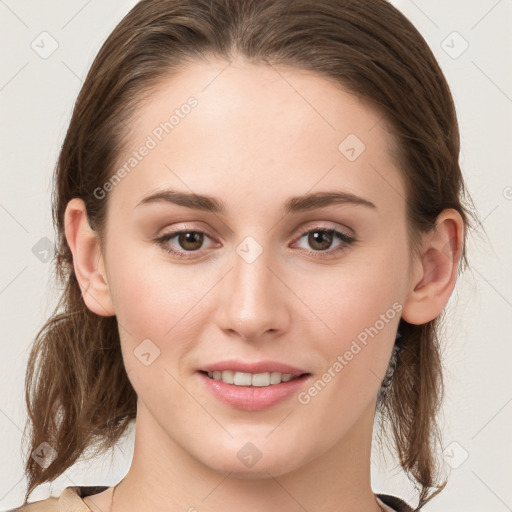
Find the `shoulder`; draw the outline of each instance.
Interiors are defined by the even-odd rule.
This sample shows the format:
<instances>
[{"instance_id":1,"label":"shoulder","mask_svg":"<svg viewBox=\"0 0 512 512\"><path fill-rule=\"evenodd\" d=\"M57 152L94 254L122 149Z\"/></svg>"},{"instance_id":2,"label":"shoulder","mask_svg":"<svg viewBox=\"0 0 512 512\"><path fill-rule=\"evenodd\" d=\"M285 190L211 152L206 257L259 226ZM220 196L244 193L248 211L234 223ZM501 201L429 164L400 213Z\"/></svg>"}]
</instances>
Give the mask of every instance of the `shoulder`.
<instances>
[{"instance_id":1,"label":"shoulder","mask_svg":"<svg viewBox=\"0 0 512 512\"><path fill-rule=\"evenodd\" d=\"M108 486L69 486L64 489L57 498L53 496L42 500L30 502L17 508L2 511L5 512L61 512L65 511L82 512L92 512L85 503L82 498L105 490Z\"/></svg>"},{"instance_id":2,"label":"shoulder","mask_svg":"<svg viewBox=\"0 0 512 512\"><path fill-rule=\"evenodd\" d=\"M49 497L49 498L33 502L30 502L17 508L6 510L2 512L58 512L58 504L59 498L55 497Z\"/></svg>"},{"instance_id":3,"label":"shoulder","mask_svg":"<svg viewBox=\"0 0 512 512\"><path fill-rule=\"evenodd\" d=\"M65 488L61 493L59 497L50 497L39 501L31 502L16 508L3 511L4 512L60 512L64 510L73 510L73 512L91 512L85 503L82 498L88 495L103 491L108 487L104 486L99 487L95 486L74 486ZM375 494L392 512L421 512L420 510L414 509L401 499L395 496L384 494Z\"/></svg>"}]
</instances>

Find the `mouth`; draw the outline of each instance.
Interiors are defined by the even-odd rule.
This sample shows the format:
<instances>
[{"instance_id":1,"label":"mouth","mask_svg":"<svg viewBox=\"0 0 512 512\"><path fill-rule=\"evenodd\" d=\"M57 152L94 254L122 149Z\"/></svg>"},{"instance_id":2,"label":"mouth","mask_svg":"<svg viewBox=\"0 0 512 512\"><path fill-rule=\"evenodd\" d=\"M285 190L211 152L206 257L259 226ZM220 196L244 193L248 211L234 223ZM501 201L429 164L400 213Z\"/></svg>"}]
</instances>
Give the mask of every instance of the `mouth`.
<instances>
[{"instance_id":1,"label":"mouth","mask_svg":"<svg viewBox=\"0 0 512 512\"><path fill-rule=\"evenodd\" d=\"M293 373L284 373L276 371L272 372L253 373L247 372L228 370L216 370L214 371L199 371L203 374L206 375L209 379L237 386L254 387L265 387L274 386L310 375L309 373L291 374Z\"/></svg>"},{"instance_id":2,"label":"mouth","mask_svg":"<svg viewBox=\"0 0 512 512\"><path fill-rule=\"evenodd\" d=\"M250 363L239 360L235 361L231 360L218 363L203 367L197 372L205 388L209 393L223 404L235 409L252 412L261 411L272 408L282 402L288 401L307 385L313 374L285 364L271 361L261 361L257 363Z\"/></svg>"}]
</instances>

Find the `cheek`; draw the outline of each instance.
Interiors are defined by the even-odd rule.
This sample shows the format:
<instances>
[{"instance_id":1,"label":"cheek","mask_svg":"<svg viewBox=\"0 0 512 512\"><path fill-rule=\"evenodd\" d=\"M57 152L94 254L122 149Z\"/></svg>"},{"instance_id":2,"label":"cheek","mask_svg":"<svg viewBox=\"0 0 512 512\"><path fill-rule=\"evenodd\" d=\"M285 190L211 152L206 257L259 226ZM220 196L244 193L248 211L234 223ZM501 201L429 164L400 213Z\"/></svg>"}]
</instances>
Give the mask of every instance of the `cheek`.
<instances>
[{"instance_id":1,"label":"cheek","mask_svg":"<svg viewBox=\"0 0 512 512\"><path fill-rule=\"evenodd\" d=\"M111 273L110 287L118 324L125 366L135 389L139 393L158 382L160 387L165 387L166 383L172 386L171 378L165 370L175 373L181 371L180 361L192 350L200 336L201 323L197 320L202 311L204 294L215 283L208 285L208 276L203 280L197 280L197 270L192 266L183 265L179 267L165 260L165 255L154 257L154 251L128 247L128 244L117 244L113 259L116 263ZM147 368L144 364L149 359L151 363ZM150 264L148 258L150 252L153 254ZM149 351L149 356L141 357Z\"/></svg>"},{"instance_id":2,"label":"cheek","mask_svg":"<svg viewBox=\"0 0 512 512\"><path fill-rule=\"evenodd\" d=\"M161 256L152 249L140 248L123 249L121 244L117 248L111 291L117 318L129 332L145 337L154 336L159 339L170 336L183 325L190 322L187 313L201 300L207 287L203 280L197 280L197 270L191 265L178 265L166 260L164 251Z\"/></svg>"},{"instance_id":3,"label":"cheek","mask_svg":"<svg viewBox=\"0 0 512 512\"><path fill-rule=\"evenodd\" d=\"M324 322L327 330L335 340L347 340L355 337L369 327L375 324L381 316L388 314L387 318L399 317L393 322L397 325L400 314L396 315L397 305L403 302L406 277L406 269L397 258L390 254L380 253L378 258L371 262L365 261L362 257L359 261L343 267L329 275L307 295L311 307Z\"/></svg>"},{"instance_id":4,"label":"cheek","mask_svg":"<svg viewBox=\"0 0 512 512\"><path fill-rule=\"evenodd\" d=\"M113 300L118 322L124 364L131 383L137 394L145 401L154 401L155 408L163 397L178 397L183 394L175 379L182 380L182 361L192 349L199 338L199 324L193 321L199 310L195 308L205 294L204 285L194 284L194 277L192 267L179 271L169 263L155 262L150 265L143 265L133 252L131 258L118 258L112 289Z\"/></svg>"},{"instance_id":5,"label":"cheek","mask_svg":"<svg viewBox=\"0 0 512 512\"><path fill-rule=\"evenodd\" d=\"M326 449L347 433L376 398L389 362L389 358L401 312L401 305L399 301L393 301L393 294L383 285L381 289L373 286L368 293L353 292L340 292L332 298L330 309L322 313L335 334L328 331L311 347L311 352L316 351L323 366L317 368L310 385L297 396L305 424L311 425L311 431L322 431L324 435L320 443ZM354 278L350 282L354 287L365 282Z\"/></svg>"},{"instance_id":6,"label":"cheek","mask_svg":"<svg viewBox=\"0 0 512 512\"><path fill-rule=\"evenodd\" d=\"M319 376L328 382L325 386L325 393L322 383L318 384L311 394L322 394L324 398L320 398L317 403L327 405L331 401L338 404L338 411L346 411L350 404L368 402L377 390L388 366L390 353L394 342L397 328L401 315L406 278L407 268L392 250L380 252L378 257L371 263L362 257L358 262L342 268L316 287L314 293L309 295L311 308L322 321L322 335L318 334L316 348L325 366L318 369Z\"/></svg>"}]
</instances>

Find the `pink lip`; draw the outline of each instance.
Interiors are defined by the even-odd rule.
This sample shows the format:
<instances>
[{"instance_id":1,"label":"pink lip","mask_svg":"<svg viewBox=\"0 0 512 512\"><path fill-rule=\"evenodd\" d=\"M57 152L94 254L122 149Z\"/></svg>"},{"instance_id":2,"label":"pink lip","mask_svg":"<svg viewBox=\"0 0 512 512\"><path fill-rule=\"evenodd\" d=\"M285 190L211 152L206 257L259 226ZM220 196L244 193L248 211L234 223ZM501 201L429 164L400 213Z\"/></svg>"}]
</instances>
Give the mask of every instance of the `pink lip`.
<instances>
[{"instance_id":1,"label":"pink lip","mask_svg":"<svg viewBox=\"0 0 512 512\"><path fill-rule=\"evenodd\" d=\"M254 374L258 373L273 372L279 372L285 374L290 374L297 376L307 372L298 368L285 364L269 360L264 360L256 362L245 362L241 360L226 360L204 366L200 368L201 371L208 372L228 370L250 373Z\"/></svg>"},{"instance_id":2,"label":"pink lip","mask_svg":"<svg viewBox=\"0 0 512 512\"><path fill-rule=\"evenodd\" d=\"M260 411L272 407L296 394L310 376L310 374L299 368L272 360L263 360L256 362L248 362L240 360L226 360L206 365L200 368L199 376L209 391L218 399L229 406L246 411ZM255 374L269 372L279 372L283 374L290 374L294 376L292 380L278 384L264 387L248 386L240 386L229 384L209 378L205 372L223 371L226 370L237 371Z\"/></svg>"},{"instance_id":3,"label":"pink lip","mask_svg":"<svg viewBox=\"0 0 512 512\"><path fill-rule=\"evenodd\" d=\"M286 382L265 387L243 386L239 386L218 381L211 378L206 374L202 372L197 372L200 378L208 390L219 400L228 405L237 409L248 411L261 411L269 408L297 394L300 389L311 376L310 374L303 375ZM259 373L253 371L249 373Z\"/></svg>"}]
</instances>

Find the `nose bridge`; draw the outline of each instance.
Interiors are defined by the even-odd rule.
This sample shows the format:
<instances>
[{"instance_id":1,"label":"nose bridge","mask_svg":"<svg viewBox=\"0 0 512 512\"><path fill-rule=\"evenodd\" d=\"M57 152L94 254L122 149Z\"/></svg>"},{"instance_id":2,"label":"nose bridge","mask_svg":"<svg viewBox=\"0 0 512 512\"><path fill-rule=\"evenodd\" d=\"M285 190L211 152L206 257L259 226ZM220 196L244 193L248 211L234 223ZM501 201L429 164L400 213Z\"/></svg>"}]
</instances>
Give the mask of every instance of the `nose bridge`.
<instances>
[{"instance_id":1,"label":"nose bridge","mask_svg":"<svg viewBox=\"0 0 512 512\"><path fill-rule=\"evenodd\" d=\"M282 285L275 276L273 267L276 260L270 248L262 245L252 236L247 236L235 249L232 260L233 267L225 282L226 290L224 290L227 298L223 303L221 317L221 324L223 328L237 331L241 335L248 338L258 337L270 329L275 330L281 330L284 326L283 322L286 318L286 308L282 299L283 295L278 288Z\"/></svg>"}]
</instances>

